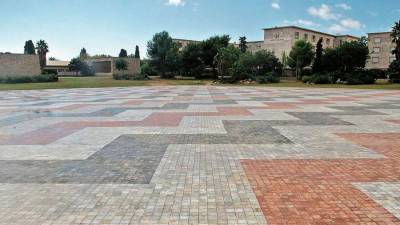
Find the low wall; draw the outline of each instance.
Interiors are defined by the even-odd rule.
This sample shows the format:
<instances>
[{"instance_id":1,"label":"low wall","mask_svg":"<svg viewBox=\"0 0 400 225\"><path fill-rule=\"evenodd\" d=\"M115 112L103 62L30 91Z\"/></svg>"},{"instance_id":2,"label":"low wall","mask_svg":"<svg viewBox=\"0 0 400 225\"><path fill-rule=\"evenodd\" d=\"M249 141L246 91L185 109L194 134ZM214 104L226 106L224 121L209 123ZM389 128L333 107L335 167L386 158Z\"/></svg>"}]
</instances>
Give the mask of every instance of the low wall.
<instances>
[{"instance_id":1,"label":"low wall","mask_svg":"<svg viewBox=\"0 0 400 225\"><path fill-rule=\"evenodd\" d=\"M38 55L13 54L1 54L0 52L0 75L1 77L10 76L33 76L41 74L39 59Z\"/></svg>"}]
</instances>

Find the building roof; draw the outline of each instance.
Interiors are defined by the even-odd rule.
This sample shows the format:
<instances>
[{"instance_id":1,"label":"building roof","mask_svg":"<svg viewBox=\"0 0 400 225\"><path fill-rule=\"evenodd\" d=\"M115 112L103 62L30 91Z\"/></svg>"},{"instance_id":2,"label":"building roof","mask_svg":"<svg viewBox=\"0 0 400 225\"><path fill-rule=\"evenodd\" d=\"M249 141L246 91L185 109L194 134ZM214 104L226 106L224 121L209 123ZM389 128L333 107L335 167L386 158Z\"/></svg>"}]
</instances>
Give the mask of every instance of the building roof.
<instances>
[{"instance_id":1,"label":"building roof","mask_svg":"<svg viewBox=\"0 0 400 225\"><path fill-rule=\"evenodd\" d=\"M280 26L282 27L277 27L265 28L262 30L271 30L278 29L291 28L298 29L311 32L318 33L324 35L326 35L336 37L345 36L354 37L356 36L346 35L335 35L327 33L314 30L300 27L296 26Z\"/></svg>"},{"instance_id":2,"label":"building roof","mask_svg":"<svg viewBox=\"0 0 400 225\"><path fill-rule=\"evenodd\" d=\"M70 63L70 61L66 61L52 60L48 60L47 59L46 66L61 67L68 67Z\"/></svg>"},{"instance_id":3,"label":"building roof","mask_svg":"<svg viewBox=\"0 0 400 225\"><path fill-rule=\"evenodd\" d=\"M378 32L366 33L369 34L390 34L393 32L388 31L386 32Z\"/></svg>"}]
</instances>

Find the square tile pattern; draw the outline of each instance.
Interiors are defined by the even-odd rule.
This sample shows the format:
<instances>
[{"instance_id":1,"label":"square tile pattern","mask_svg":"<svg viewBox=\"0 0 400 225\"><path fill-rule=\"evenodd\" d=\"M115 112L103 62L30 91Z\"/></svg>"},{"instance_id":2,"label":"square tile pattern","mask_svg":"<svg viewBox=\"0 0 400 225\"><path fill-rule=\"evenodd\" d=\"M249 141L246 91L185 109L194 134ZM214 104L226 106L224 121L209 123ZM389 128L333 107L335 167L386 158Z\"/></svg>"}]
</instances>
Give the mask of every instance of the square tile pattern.
<instances>
[{"instance_id":1,"label":"square tile pattern","mask_svg":"<svg viewBox=\"0 0 400 225\"><path fill-rule=\"evenodd\" d=\"M400 224L400 91L242 87L186 86L169 87L150 87L21 91L7 91L0 94L0 225L19 224L23 225L134 224L331 224Z\"/></svg>"}]
</instances>

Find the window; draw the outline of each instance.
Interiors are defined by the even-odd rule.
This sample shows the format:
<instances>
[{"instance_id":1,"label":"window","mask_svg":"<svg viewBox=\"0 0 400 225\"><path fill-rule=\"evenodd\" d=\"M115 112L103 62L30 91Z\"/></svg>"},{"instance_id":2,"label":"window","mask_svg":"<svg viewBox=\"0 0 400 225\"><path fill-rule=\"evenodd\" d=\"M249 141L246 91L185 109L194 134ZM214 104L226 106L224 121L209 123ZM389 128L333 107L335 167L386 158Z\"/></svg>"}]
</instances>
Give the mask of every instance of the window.
<instances>
[{"instance_id":1,"label":"window","mask_svg":"<svg viewBox=\"0 0 400 225\"><path fill-rule=\"evenodd\" d=\"M326 39L326 44L329 45L330 45L330 39Z\"/></svg>"},{"instance_id":2,"label":"window","mask_svg":"<svg viewBox=\"0 0 400 225\"><path fill-rule=\"evenodd\" d=\"M299 39L299 35L300 36L299 32L295 32L295 39Z\"/></svg>"},{"instance_id":3,"label":"window","mask_svg":"<svg viewBox=\"0 0 400 225\"><path fill-rule=\"evenodd\" d=\"M280 35L278 34L280 33L275 33L275 39L278 39Z\"/></svg>"},{"instance_id":4,"label":"window","mask_svg":"<svg viewBox=\"0 0 400 225\"><path fill-rule=\"evenodd\" d=\"M314 34L312 37L312 41L315 42L316 42L316 36Z\"/></svg>"},{"instance_id":5,"label":"window","mask_svg":"<svg viewBox=\"0 0 400 225\"><path fill-rule=\"evenodd\" d=\"M374 47L373 49L373 53L380 53L380 48L378 47Z\"/></svg>"},{"instance_id":6,"label":"window","mask_svg":"<svg viewBox=\"0 0 400 225\"><path fill-rule=\"evenodd\" d=\"M379 58L377 57L373 57L372 60L373 63L379 63Z\"/></svg>"},{"instance_id":7,"label":"window","mask_svg":"<svg viewBox=\"0 0 400 225\"><path fill-rule=\"evenodd\" d=\"M377 43L381 43L381 38L378 37L374 39L374 42Z\"/></svg>"},{"instance_id":8,"label":"window","mask_svg":"<svg viewBox=\"0 0 400 225\"><path fill-rule=\"evenodd\" d=\"M304 39L307 40L308 40L308 34L304 34Z\"/></svg>"}]
</instances>

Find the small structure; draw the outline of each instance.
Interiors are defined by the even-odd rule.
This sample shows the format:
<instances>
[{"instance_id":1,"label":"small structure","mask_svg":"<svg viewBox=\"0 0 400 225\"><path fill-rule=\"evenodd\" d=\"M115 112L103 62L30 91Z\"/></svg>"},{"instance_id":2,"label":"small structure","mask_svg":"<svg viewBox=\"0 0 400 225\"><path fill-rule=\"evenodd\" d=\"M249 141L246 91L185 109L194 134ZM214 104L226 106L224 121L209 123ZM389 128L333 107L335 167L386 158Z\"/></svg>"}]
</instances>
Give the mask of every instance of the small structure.
<instances>
[{"instance_id":1,"label":"small structure","mask_svg":"<svg viewBox=\"0 0 400 225\"><path fill-rule=\"evenodd\" d=\"M115 61L119 58L117 57L106 57L108 58L104 58L88 59L86 61L87 63L94 68L95 74L97 76L111 76L115 74L119 74L124 73L124 74L133 75L140 74L141 70L140 69L140 59L136 58L129 57L125 57L121 58L124 59L127 63L127 70L121 71L116 70Z\"/></svg>"},{"instance_id":2,"label":"small structure","mask_svg":"<svg viewBox=\"0 0 400 225\"><path fill-rule=\"evenodd\" d=\"M0 76L2 77L9 76L7 77L24 76L35 76L41 74L39 59L38 55L19 54L5 53L0 53Z\"/></svg>"},{"instance_id":3,"label":"small structure","mask_svg":"<svg viewBox=\"0 0 400 225\"><path fill-rule=\"evenodd\" d=\"M70 61L49 60L48 61L47 59L46 65L44 68L45 70L50 72L54 71L58 73L57 74L62 76L63 75L69 75L71 74L69 65L70 63Z\"/></svg>"}]
</instances>

